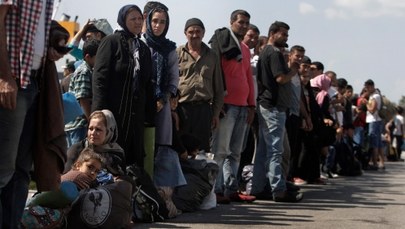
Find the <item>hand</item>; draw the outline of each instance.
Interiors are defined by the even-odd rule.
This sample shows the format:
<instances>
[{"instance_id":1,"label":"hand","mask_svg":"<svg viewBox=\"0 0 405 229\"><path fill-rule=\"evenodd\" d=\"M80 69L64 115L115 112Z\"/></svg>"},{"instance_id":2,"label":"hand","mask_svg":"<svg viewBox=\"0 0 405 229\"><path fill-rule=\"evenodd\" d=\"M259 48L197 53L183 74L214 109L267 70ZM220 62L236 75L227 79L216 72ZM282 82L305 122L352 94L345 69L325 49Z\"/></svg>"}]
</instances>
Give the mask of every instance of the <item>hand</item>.
<instances>
[{"instance_id":1,"label":"hand","mask_svg":"<svg viewBox=\"0 0 405 229\"><path fill-rule=\"evenodd\" d=\"M4 78L0 78L0 107L2 107L6 109L14 110L16 108L17 102L17 95L18 89L17 84L14 78L10 76Z\"/></svg>"},{"instance_id":2,"label":"hand","mask_svg":"<svg viewBox=\"0 0 405 229\"><path fill-rule=\"evenodd\" d=\"M212 116L211 129L214 130L219 126L219 117L217 116L213 117Z\"/></svg>"},{"instance_id":3,"label":"hand","mask_svg":"<svg viewBox=\"0 0 405 229\"><path fill-rule=\"evenodd\" d=\"M255 108L253 107L249 107L248 110L247 120L246 121L248 125L251 125L254 119L255 113Z\"/></svg>"},{"instance_id":4,"label":"hand","mask_svg":"<svg viewBox=\"0 0 405 229\"><path fill-rule=\"evenodd\" d=\"M162 109L164 105L163 101L160 99L157 101L157 107L156 105L157 109L157 112L160 112Z\"/></svg>"}]
</instances>

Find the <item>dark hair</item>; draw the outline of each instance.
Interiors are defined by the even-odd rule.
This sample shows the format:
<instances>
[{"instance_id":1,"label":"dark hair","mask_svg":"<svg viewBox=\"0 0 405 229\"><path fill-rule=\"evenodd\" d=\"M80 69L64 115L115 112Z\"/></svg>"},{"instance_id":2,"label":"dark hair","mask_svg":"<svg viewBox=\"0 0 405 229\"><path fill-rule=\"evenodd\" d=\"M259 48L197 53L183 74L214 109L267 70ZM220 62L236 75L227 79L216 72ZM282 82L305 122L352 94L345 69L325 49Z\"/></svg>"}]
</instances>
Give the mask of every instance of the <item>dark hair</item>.
<instances>
[{"instance_id":1,"label":"dark hair","mask_svg":"<svg viewBox=\"0 0 405 229\"><path fill-rule=\"evenodd\" d=\"M268 35L270 38L271 33L276 33L282 28L284 28L288 30L290 29L289 25L283 22L279 21L274 21L276 22L272 23L269 29Z\"/></svg>"},{"instance_id":2,"label":"dark hair","mask_svg":"<svg viewBox=\"0 0 405 229\"><path fill-rule=\"evenodd\" d=\"M149 11L151 11L156 8L161 8L166 11L169 11L168 7L162 3L157 1L149 1L145 4L144 8L143 13L147 15L151 12Z\"/></svg>"},{"instance_id":3,"label":"dark hair","mask_svg":"<svg viewBox=\"0 0 405 229\"><path fill-rule=\"evenodd\" d=\"M97 54L97 50L99 46L100 42L99 40L95 39L92 39L85 41L83 47L83 56L85 56L87 54L91 57L95 56Z\"/></svg>"},{"instance_id":4,"label":"dark hair","mask_svg":"<svg viewBox=\"0 0 405 229\"><path fill-rule=\"evenodd\" d=\"M347 84L349 85L346 86L346 90L352 90L353 92L353 88L352 85Z\"/></svg>"},{"instance_id":5,"label":"dark hair","mask_svg":"<svg viewBox=\"0 0 405 229\"><path fill-rule=\"evenodd\" d=\"M291 47L290 52L291 53L295 51L301 52L305 52L305 48L303 46L297 45L293 45L295 46Z\"/></svg>"},{"instance_id":6,"label":"dark hair","mask_svg":"<svg viewBox=\"0 0 405 229\"><path fill-rule=\"evenodd\" d=\"M249 20L251 16L250 15L247 11L239 9L237 10L236 10L231 13L231 18L230 16L231 22L233 22L237 20L237 16L240 15L242 15L249 18Z\"/></svg>"},{"instance_id":7,"label":"dark hair","mask_svg":"<svg viewBox=\"0 0 405 229\"><path fill-rule=\"evenodd\" d=\"M248 30L252 30L258 34L260 34L260 30L259 29L256 25L252 24L249 24Z\"/></svg>"},{"instance_id":8,"label":"dark hair","mask_svg":"<svg viewBox=\"0 0 405 229\"><path fill-rule=\"evenodd\" d=\"M346 88L348 84L347 80L343 78L339 78L338 80L337 78L337 84L338 88L344 89Z\"/></svg>"},{"instance_id":9,"label":"dark hair","mask_svg":"<svg viewBox=\"0 0 405 229\"><path fill-rule=\"evenodd\" d=\"M395 108L398 114L402 115L403 113L403 108L400 106L398 106Z\"/></svg>"},{"instance_id":10,"label":"dark hair","mask_svg":"<svg viewBox=\"0 0 405 229\"><path fill-rule=\"evenodd\" d=\"M321 62L317 61L315 61L311 63L311 65L315 65L318 71L319 70L324 71L324 66Z\"/></svg>"},{"instance_id":11,"label":"dark hair","mask_svg":"<svg viewBox=\"0 0 405 229\"><path fill-rule=\"evenodd\" d=\"M302 62L304 64L311 64L311 60L308 56L304 56Z\"/></svg>"},{"instance_id":12,"label":"dark hair","mask_svg":"<svg viewBox=\"0 0 405 229\"><path fill-rule=\"evenodd\" d=\"M365 87L366 85L373 86L374 86L374 81L370 79L369 79L364 83Z\"/></svg>"}]
</instances>

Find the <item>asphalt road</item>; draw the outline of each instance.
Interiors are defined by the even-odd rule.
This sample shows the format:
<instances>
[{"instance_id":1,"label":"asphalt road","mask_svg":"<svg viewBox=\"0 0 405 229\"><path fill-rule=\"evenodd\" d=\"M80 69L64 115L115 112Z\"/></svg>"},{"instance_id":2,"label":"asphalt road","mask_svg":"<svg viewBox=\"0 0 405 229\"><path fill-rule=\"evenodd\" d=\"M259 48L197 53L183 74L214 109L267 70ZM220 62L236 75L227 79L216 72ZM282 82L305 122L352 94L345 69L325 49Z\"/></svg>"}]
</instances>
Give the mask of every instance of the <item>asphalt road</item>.
<instances>
[{"instance_id":1,"label":"asphalt road","mask_svg":"<svg viewBox=\"0 0 405 229\"><path fill-rule=\"evenodd\" d=\"M386 228L405 228L405 162L386 162L386 171L365 171L362 176L354 177L340 177L329 180L327 185L306 185L301 187L305 197L301 203L276 203L272 201L256 201L252 203L232 203L228 205L219 205L214 209L189 213L184 213L176 218L161 223L143 224L137 223L131 228L185 228L208 229L267 228L322 228L326 229L345 228L361 229Z\"/></svg>"}]
</instances>

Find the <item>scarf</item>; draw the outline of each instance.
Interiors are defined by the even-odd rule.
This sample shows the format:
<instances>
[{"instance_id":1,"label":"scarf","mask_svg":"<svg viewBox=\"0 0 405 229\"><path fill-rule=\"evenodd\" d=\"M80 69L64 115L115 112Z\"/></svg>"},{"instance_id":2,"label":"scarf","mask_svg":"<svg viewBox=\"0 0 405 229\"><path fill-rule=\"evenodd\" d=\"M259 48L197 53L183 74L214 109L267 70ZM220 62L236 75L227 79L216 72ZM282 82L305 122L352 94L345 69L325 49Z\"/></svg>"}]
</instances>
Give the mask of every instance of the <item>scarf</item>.
<instances>
[{"instance_id":1,"label":"scarf","mask_svg":"<svg viewBox=\"0 0 405 229\"><path fill-rule=\"evenodd\" d=\"M319 91L316 96L316 101L321 107L324 100L325 97L328 96L328 89L329 89L331 85L331 81L329 77L328 78L325 74L321 74L310 80L311 87L318 88L319 90Z\"/></svg>"},{"instance_id":2,"label":"scarf","mask_svg":"<svg viewBox=\"0 0 405 229\"><path fill-rule=\"evenodd\" d=\"M170 22L168 13L166 10L159 8L154 8L149 14L146 20L146 24L147 30L145 34L146 43L149 47L153 49L152 59L153 61L153 74L156 81L155 92L155 97L165 99L164 90L168 83L167 75L168 57L169 53L176 49L176 44L172 41L166 38L166 36L169 26ZM163 32L160 36L154 36L151 22L153 14L158 11L159 12L165 12L167 17L166 26Z\"/></svg>"},{"instance_id":3,"label":"scarf","mask_svg":"<svg viewBox=\"0 0 405 229\"><path fill-rule=\"evenodd\" d=\"M131 69L133 69L132 73L132 85L131 83L132 92L135 93L137 92L139 83L139 74L140 70L139 57L139 46L140 48L139 39L139 34L132 34L127 27L125 21L129 10L134 9L140 13L142 16L142 12L138 6L134 5L124 5L120 10L118 14L117 23L121 26L122 30L118 32L122 33L121 34L121 38L123 42L132 56L134 61L134 63L132 67L131 65Z\"/></svg>"}]
</instances>

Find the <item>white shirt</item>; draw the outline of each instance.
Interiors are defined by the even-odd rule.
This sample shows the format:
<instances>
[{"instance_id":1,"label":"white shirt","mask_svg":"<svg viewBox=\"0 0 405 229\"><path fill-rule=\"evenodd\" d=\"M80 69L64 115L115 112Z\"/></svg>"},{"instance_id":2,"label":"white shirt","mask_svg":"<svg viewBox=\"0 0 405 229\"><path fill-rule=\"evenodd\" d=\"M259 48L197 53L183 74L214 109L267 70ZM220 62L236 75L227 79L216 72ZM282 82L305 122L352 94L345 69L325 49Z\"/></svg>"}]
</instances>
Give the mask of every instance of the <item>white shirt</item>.
<instances>
[{"instance_id":1,"label":"white shirt","mask_svg":"<svg viewBox=\"0 0 405 229\"><path fill-rule=\"evenodd\" d=\"M370 97L368 101L370 104L371 100L375 100L377 104L377 110L373 113L367 111L366 119L366 123L377 122L375 121L379 121L383 120L379 117L378 112L378 111L381 107L381 97L378 93L374 92L374 94L370 95Z\"/></svg>"}]
</instances>

